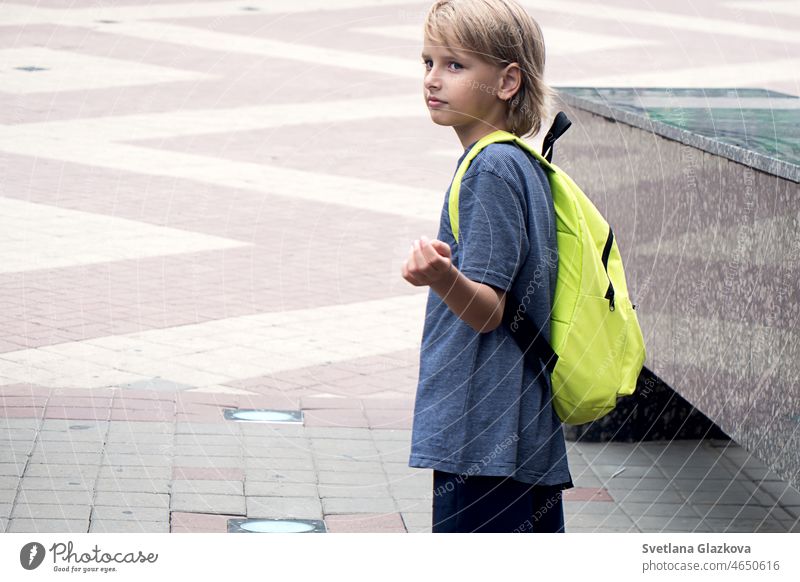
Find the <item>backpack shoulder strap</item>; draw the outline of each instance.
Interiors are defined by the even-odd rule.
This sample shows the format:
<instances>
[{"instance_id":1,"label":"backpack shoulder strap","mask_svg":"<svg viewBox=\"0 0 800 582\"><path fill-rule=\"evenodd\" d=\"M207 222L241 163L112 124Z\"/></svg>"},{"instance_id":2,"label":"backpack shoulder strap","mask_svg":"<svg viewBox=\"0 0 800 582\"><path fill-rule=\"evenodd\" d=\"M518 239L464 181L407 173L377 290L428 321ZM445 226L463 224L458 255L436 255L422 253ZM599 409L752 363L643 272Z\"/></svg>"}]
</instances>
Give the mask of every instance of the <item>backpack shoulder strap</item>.
<instances>
[{"instance_id":1,"label":"backpack shoulder strap","mask_svg":"<svg viewBox=\"0 0 800 582\"><path fill-rule=\"evenodd\" d=\"M461 181L475 157L487 146L493 143L504 142L514 142L535 157L547 169L555 171L555 167L529 144L514 134L502 130L498 130L481 138L471 149L458 168L452 182L448 200L448 207L450 223L454 238L457 244L459 239L459 216L458 209Z\"/></svg>"},{"instance_id":2,"label":"backpack shoulder strap","mask_svg":"<svg viewBox=\"0 0 800 582\"><path fill-rule=\"evenodd\" d=\"M552 159L553 151L555 141L571 126L571 122L564 112L559 112L555 117L554 121L544 139L543 143L542 154L549 163Z\"/></svg>"}]
</instances>

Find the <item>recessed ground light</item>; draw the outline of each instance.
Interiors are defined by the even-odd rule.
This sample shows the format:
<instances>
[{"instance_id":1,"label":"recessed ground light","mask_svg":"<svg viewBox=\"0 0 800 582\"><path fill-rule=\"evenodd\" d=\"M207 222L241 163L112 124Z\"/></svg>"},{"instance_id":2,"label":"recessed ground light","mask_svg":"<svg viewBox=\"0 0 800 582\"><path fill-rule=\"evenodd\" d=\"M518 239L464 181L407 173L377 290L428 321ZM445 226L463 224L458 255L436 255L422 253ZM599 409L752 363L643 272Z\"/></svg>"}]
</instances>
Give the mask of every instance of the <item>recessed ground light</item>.
<instances>
[{"instance_id":1,"label":"recessed ground light","mask_svg":"<svg viewBox=\"0 0 800 582\"><path fill-rule=\"evenodd\" d=\"M288 423L301 424L303 421L303 411L293 410L248 409L224 409L224 418L228 420L250 422L273 423Z\"/></svg>"},{"instance_id":2,"label":"recessed ground light","mask_svg":"<svg viewBox=\"0 0 800 582\"><path fill-rule=\"evenodd\" d=\"M228 533L325 533L327 532L324 522L320 520L280 519L228 519Z\"/></svg>"}]
</instances>

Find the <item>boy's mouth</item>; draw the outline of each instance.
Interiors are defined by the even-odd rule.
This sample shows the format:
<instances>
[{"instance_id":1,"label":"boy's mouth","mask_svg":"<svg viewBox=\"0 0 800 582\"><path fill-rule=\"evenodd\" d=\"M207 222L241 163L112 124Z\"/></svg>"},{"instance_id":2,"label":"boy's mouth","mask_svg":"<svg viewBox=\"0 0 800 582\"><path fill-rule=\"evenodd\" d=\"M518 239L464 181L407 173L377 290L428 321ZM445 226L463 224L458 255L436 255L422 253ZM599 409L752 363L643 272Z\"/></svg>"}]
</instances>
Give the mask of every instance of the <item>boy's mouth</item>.
<instances>
[{"instance_id":1,"label":"boy's mouth","mask_svg":"<svg viewBox=\"0 0 800 582\"><path fill-rule=\"evenodd\" d=\"M434 97L430 96L428 97L427 98L427 102L428 106L433 107L442 105L446 104L446 102Z\"/></svg>"}]
</instances>

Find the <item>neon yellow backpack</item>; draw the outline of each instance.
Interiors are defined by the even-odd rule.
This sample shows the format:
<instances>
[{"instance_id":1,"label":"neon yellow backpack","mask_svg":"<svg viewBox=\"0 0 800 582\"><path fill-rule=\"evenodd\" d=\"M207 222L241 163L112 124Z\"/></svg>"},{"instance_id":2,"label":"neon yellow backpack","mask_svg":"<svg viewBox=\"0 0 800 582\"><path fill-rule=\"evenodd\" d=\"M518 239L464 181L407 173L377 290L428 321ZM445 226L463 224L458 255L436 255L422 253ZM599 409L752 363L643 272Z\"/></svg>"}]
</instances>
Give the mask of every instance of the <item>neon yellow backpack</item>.
<instances>
[{"instance_id":1,"label":"neon yellow backpack","mask_svg":"<svg viewBox=\"0 0 800 582\"><path fill-rule=\"evenodd\" d=\"M547 174L554 204L557 226L558 271L551 319L551 340L550 344L526 316L523 302L515 296L508 295L503 320L526 357L540 360L551 374L554 409L562 422L575 425L599 419L615 409L617 397L633 394L645 357L644 339L627 288L621 257L611 228L589 199L566 173L550 162L554 142L571 124L564 113L560 111L544 141L543 156L520 138L508 132L496 131L480 139L470 151L457 169L449 194L449 216L454 239L458 242L458 205L461 181L471 162L486 145L499 142L514 142L537 159Z\"/></svg>"}]
</instances>

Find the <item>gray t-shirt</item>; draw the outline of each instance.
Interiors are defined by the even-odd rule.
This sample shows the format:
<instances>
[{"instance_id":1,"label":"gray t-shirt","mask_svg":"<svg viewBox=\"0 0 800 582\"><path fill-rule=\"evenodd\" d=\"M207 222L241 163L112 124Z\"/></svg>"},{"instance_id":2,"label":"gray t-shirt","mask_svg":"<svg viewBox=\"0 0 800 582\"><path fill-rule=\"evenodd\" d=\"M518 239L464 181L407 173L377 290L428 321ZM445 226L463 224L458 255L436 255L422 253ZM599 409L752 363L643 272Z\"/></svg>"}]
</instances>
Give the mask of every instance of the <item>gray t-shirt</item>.
<instances>
[{"instance_id":1,"label":"gray t-shirt","mask_svg":"<svg viewBox=\"0 0 800 582\"><path fill-rule=\"evenodd\" d=\"M525 362L522 352L505 326L480 334L455 315L438 295L429 289L420 354L420 370L415 405L409 466L468 475L509 476L526 483L572 487L561 424L552 406L550 375L540 366ZM445 197L437 238L451 245L453 264L469 279L507 291L512 290L520 299L527 294L526 311L550 341L549 320L558 267L554 209L547 177L537 160L512 143L494 143L484 148L472 162L462 180L459 204L459 243L453 238L448 211L449 186ZM474 144L462 153L459 164ZM509 292L505 301L513 301Z\"/></svg>"}]
</instances>

